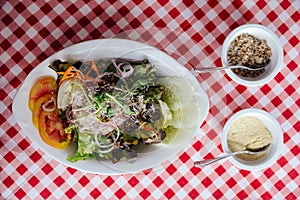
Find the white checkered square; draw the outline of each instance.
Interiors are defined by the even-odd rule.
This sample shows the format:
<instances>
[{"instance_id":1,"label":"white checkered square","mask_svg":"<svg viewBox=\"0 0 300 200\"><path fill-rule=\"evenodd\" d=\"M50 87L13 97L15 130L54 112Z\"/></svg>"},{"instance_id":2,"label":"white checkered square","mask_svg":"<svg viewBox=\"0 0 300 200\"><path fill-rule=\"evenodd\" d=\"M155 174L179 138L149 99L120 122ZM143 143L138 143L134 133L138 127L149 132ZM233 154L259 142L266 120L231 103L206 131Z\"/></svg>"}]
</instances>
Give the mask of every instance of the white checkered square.
<instances>
[{"instance_id":1,"label":"white checkered square","mask_svg":"<svg viewBox=\"0 0 300 200\"><path fill-rule=\"evenodd\" d=\"M137 17L143 13L143 12L139 7L135 7L131 10L131 14L132 13L134 17Z\"/></svg>"},{"instance_id":2,"label":"white checkered square","mask_svg":"<svg viewBox=\"0 0 300 200\"><path fill-rule=\"evenodd\" d=\"M51 22L50 18L46 15L42 17L39 21L44 27L47 27Z\"/></svg>"},{"instance_id":3,"label":"white checkered square","mask_svg":"<svg viewBox=\"0 0 300 200\"><path fill-rule=\"evenodd\" d=\"M266 17L265 11L264 13L262 10L259 10L255 15L256 19L258 19L260 21L264 20Z\"/></svg>"},{"instance_id":4,"label":"white checkered square","mask_svg":"<svg viewBox=\"0 0 300 200\"><path fill-rule=\"evenodd\" d=\"M6 62L11 58L7 52L2 52L4 53L0 54L0 58L1 62L5 63ZM1 86L5 86L3 85L1 84Z\"/></svg>"},{"instance_id":5,"label":"white checkered square","mask_svg":"<svg viewBox=\"0 0 300 200\"><path fill-rule=\"evenodd\" d=\"M198 32L204 28L203 22L202 24L200 21L195 21L192 25L192 27L196 30L194 31Z\"/></svg>"},{"instance_id":6,"label":"white checkered square","mask_svg":"<svg viewBox=\"0 0 300 200\"><path fill-rule=\"evenodd\" d=\"M160 42L165 39L165 38L164 34L160 31L158 32L153 36L157 43L158 42L159 43Z\"/></svg>"},{"instance_id":7,"label":"white checkered square","mask_svg":"<svg viewBox=\"0 0 300 200\"><path fill-rule=\"evenodd\" d=\"M18 39L15 43L14 42L12 46L18 51L25 45L19 40Z\"/></svg>"},{"instance_id":8,"label":"white checkered square","mask_svg":"<svg viewBox=\"0 0 300 200\"><path fill-rule=\"evenodd\" d=\"M170 176L165 180L164 179L165 182L164 183L169 187L175 186L173 185L176 184L176 179L175 181L174 177Z\"/></svg>"},{"instance_id":9,"label":"white checkered square","mask_svg":"<svg viewBox=\"0 0 300 200\"><path fill-rule=\"evenodd\" d=\"M7 189L3 191L1 195L2 195L4 199L10 199L13 197L11 197L13 193L12 192L10 189Z\"/></svg>"},{"instance_id":10,"label":"white checkered square","mask_svg":"<svg viewBox=\"0 0 300 200\"><path fill-rule=\"evenodd\" d=\"M103 180L98 176L94 176L90 181L90 183L91 183L95 186L99 185L99 182L100 184Z\"/></svg>"},{"instance_id":11,"label":"white checkered square","mask_svg":"<svg viewBox=\"0 0 300 200\"><path fill-rule=\"evenodd\" d=\"M290 181L286 184L286 188L288 188L288 190L293 191L297 191L295 190L299 189L299 181L298 183L295 181Z\"/></svg>"},{"instance_id":12,"label":"white checkered square","mask_svg":"<svg viewBox=\"0 0 300 200\"><path fill-rule=\"evenodd\" d=\"M298 157L293 157L290 161L289 159L289 163L292 167L293 165L294 170L296 167L299 167L300 163L299 159L296 158ZM299 144L299 140L298 140L296 144ZM293 140L294 142L294 139Z\"/></svg>"},{"instance_id":13,"label":"white checkered square","mask_svg":"<svg viewBox=\"0 0 300 200\"><path fill-rule=\"evenodd\" d=\"M31 165L28 169L28 171L32 174L33 174L39 170L40 170L40 166L38 164L40 163L37 164L35 163Z\"/></svg>"},{"instance_id":14,"label":"white checkered square","mask_svg":"<svg viewBox=\"0 0 300 200\"><path fill-rule=\"evenodd\" d=\"M176 198L181 199L186 199L186 198L188 195L186 191L184 190L186 189L181 189L183 188L179 189L180 190L176 191Z\"/></svg>"},{"instance_id":15,"label":"white checkered square","mask_svg":"<svg viewBox=\"0 0 300 200\"><path fill-rule=\"evenodd\" d=\"M279 19L283 22L288 21L286 20L290 19L290 15L285 11L284 11L278 15Z\"/></svg>"},{"instance_id":16,"label":"white checkered square","mask_svg":"<svg viewBox=\"0 0 300 200\"><path fill-rule=\"evenodd\" d=\"M0 113L2 113L7 109L5 104L1 101L0 104ZM2 131L3 129L0 130ZM5 131L3 131L3 132L4 132Z\"/></svg>"},{"instance_id":17,"label":"white checkered square","mask_svg":"<svg viewBox=\"0 0 300 200\"><path fill-rule=\"evenodd\" d=\"M163 194L160 189L156 189L153 191L151 191L151 195L156 198L158 199L162 197L163 195Z\"/></svg>"},{"instance_id":18,"label":"white checkered square","mask_svg":"<svg viewBox=\"0 0 300 200\"><path fill-rule=\"evenodd\" d=\"M231 17L234 19L238 19L242 17L242 15L240 11L239 10L235 10L231 13Z\"/></svg>"},{"instance_id":19,"label":"white checkered square","mask_svg":"<svg viewBox=\"0 0 300 200\"><path fill-rule=\"evenodd\" d=\"M218 15L215 10L211 9L209 11L208 9L207 15L210 20L211 20L215 19Z\"/></svg>"},{"instance_id":20,"label":"white checkered square","mask_svg":"<svg viewBox=\"0 0 300 200\"><path fill-rule=\"evenodd\" d=\"M52 190L52 195L57 199L63 199L61 198L65 195L63 191L58 187L53 191Z\"/></svg>"},{"instance_id":21,"label":"white checkered square","mask_svg":"<svg viewBox=\"0 0 300 200\"><path fill-rule=\"evenodd\" d=\"M292 59L294 60L295 59L299 56L299 51L295 48L291 48L290 51L287 52L288 56Z\"/></svg>"},{"instance_id":22,"label":"white checkered square","mask_svg":"<svg viewBox=\"0 0 300 200\"><path fill-rule=\"evenodd\" d=\"M142 22L142 25L145 27L150 27L154 26L153 20L152 22L150 19L146 19L146 20Z\"/></svg>"},{"instance_id":23,"label":"white checkered square","mask_svg":"<svg viewBox=\"0 0 300 200\"><path fill-rule=\"evenodd\" d=\"M69 177L66 181L66 183L72 188L76 183L77 185L78 181L75 176L73 176Z\"/></svg>"},{"instance_id":24,"label":"white checkered square","mask_svg":"<svg viewBox=\"0 0 300 200\"><path fill-rule=\"evenodd\" d=\"M28 7L28 11L29 10L31 14L34 14L39 10L41 9L34 3L33 3Z\"/></svg>"},{"instance_id":25,"label":"white checkered square","mask_svg":"<svg viewBox=\"0 0 300 200\"><path fill-rule=\"evenodd\" d=\"M300 9L300 3L296 1L292 1L291 3L294 9L299 11Z\"/></svg>"},{"instance_id":26,"label":"white checkered square","mask_svg":"<svg viewBox=\"0 0 300 200\"><path fill-rule=\"evenodd\" d=\"M232 165L232 166L226 169L226 171L230 176L231 177L235 177L237 173L238 175L239 171L236 167ZM228 162L230 162L229 160Z\"/></svg>"},{"instance_id":27,"label":"white checkered square","mask_svg":"<svg viewBox=\"0 0 300 200\"><path fill-rule=\"evenodd\" d=\"M12 67L10 71L16 76L18 76L23 70L17 65L15 65L14 67L13 65L13 69ZM19 45L21 45L20 43Z\"/></svg>"},{"instance_id":28,"label":"white checkered square","mask_svg":"<svg viewBox=\"0 0 300 200\"><path fill-rule=\"evenodd\" d=\"M190 9L186 9L181 13L181 17L182 16L186 19L190 18L193 14Z\"/></svg>"},{"instance_id":29,"label":"white checkered square","mask_svg":"<svg viewBox=\"0 0 300 200\"><path fill-rule=\"evenodd\" d=\"M81 191L76 191L77 195L81 198L79 199L87 199L89 196L89 192L87 190L83 188L84 189L79 190Z\"/></svg>"},{"instance_id":30,"label":"white checkered square","mask_svg":"<svg viewBox=\"0 0 300 200\"><path fill-rule=\"evenodd\" d=\"M22 24L26 21L23 17L22 15L18 15L15 19L14 21L15 21L18 26L22 26Z\"/></svg>"},{"instance_id":31,"label":"white checkered square","mask_svg":"<svg viewBox=\"0 0 300 200\"><path fill-rule=\"evenodd\" d=\"M217 177L219 178L214 179L213 184L217 187L219 188L220 187L224 185L225 183L223 178L221 177Z\"/></svg>"},{"instance_id":32,"label":"white checkered square","mask_svg":"<svg viewBox=\"0 0 300 200\"><path fill-rule=\"evenodd\" d=\"M249 195L249 198L252 199L260 199L260 196L257 191L253 190Z\"/></svg>"},{"instance_id":33,"label":"white checkered square","mask_svg":"<svg viewBox=\"0 0 300 200\"><path fill-rule=\"evenodd\" d=\"M48 176L44 176L44 177L40 179L40 183L41 181L45 187L48 187L52 182L51 178Z\"/></svg>"},{"instance_id":34,"label":"white checkered square","mask_svg":"<svg viewBox=\"0 0 300 200\"><path fill-rule=\"evenodd\" d=\"M219 31L224 32L224 30L228 30L229 28L228 24L222 21L220 24L219 23L217 27Z\"/></svg>"},{"instance_id":35,"label":"white checkered square","mask_svg":"<svg viewBox=\"0 0 300 200\"><path fill-rule=\"evenodd\" d=\"M81 39L82 39L86 38L89 34L85 29L81 29L77 34L77 36Z\"/></svg>"},{"instance_id":36,"label":"white checkered square","mask_svg":"<svg viewBox=\"0 0 300 200\"><path fill-rule=\"evenodd\" d=\"M144 188L145 186L145 188L149 186L152 182L148 177L145 177L141 179L140 182L143 186Z\"/></svg>"},{"instance_id":37,"label":"white checkered square","mask_svg":"<svg viewBox=\"0 0 300 200\"><path fill-rule=\"evenodd\" d=\"M117 14L117 11L115 7L113 6L109 6L106 10L106 14L108 14L108 16L112 17L116 12Z\"/></svg>"},{"instance_id":38,"label":"white checkered square","mask_svg":"<svg viewBox=\"0 0 300 200\"><path fill-rule=\"evenodd\" d=\"M1 166L3 167L3 171L8 175L10 175L14 173L15 171L14 167L10 164L5 165L7 166ZM3 159L2 157L1 159Z\"/></svg>"},{"instance_id":39,"label":"white checkered square","mask_svg":"<svg viewBox=\"0 0 300 200\"><path fill-rule=\"evenodd\" d=\"M39 195L39 193L36 189L32 188L30 191L26 191L26 192L28 196L29 197L31 198L29 199L37 199Z\"/></svg>"},{"instance_id":40,"label":"white checkered square","mask_svg":"<svg viewBox=\"0 0 300 200\"><path fill-rule=\"evenodd\" d=\"M71 16L67 18L65 22L69 25L68 26L72 27L73 26L77 23L77 20L72 16ZM100 20L98 18L95 18L95 20L97 19ZM91 23L93 24L94 19Z\"/></svg>"},{"instance_id":41,"label":"white checkered square","mask_svg":"<svg viewBox=\"0 0 300 200\"><path fill-rule=\"evenodd\" d=\"M205 42L209 44L215 41L215 36L211 35L213 34L208 33L208 34L204 36L204 38Z\"/></svg>"},{"instance_id":42,"label":"white checkered square","mask_svg":"<svg viewBox=\"0 0 300 200\"><path fill-rule=\"evenodd\" d=\"M269 4L268 5L272 10L279 6L279 5L278 1L271 1L267 3Z\"/></svg>"},{"instance_id":43,"label":"white checkered square","mask_svg":"<svg viewBox=\"0 0 300 200\"><path fill-rule=\"evenodd\" d=\"M195 1L195 4L198 5L196 6L200 8L206 5L208 3L205 1Z\"/></svg>"},{"instance_id":44,"label":"white checkered square","mask_svg":"<svg viewBox=\"0 0 300 200\"><path fill-rule=\"evenodd\" d=\"M21 186L28 180L24 178L26 177L20 176L15 180L14 180L17 185Z\"/></svg>"},{"instance_id":45,"label":"white checkered square","mask_svg":"<svg viewBox=\"0 0 300 200\"><path fill-rule=\"evenodd\" d=\"M102 196L103 194L104 198L109 199L113 197L114 193L111 189L107 188L106 190L102 191Z\"/></svg>"},{"instance_id":46,"label":"white checkered square","mask_svg":"<svg viewBox=\"0 0 300 200\"><path fill-rule=\"evenodd\" d=\"M128 21L123 18L121 19L117 22L117 24L118 26L123 29L127 26L128 26Z\"/></svg>"},{"instance_id":47,"label":"white checkered square","mask_svg":"<svg viewBox=\"0 0 300 200\"><path fill-rule=\"evenodd\" d=\"M9 13L14 9L12 5L7 1L6 1L4 5L3 6L2 12L3 11L7 13Z\"/></svg>"},{"instance_id":48,"label":"white checkered square","mask_svg":"<svg viewBox=\"0 0 300 200\"><path fill-rule=\"evenodd\" d=\"M276 199L285 199L285 196L282 195L282 193L277 193L271 198Z\"/></svg>"},{"instance_id":49,"label":"white checkered square","mask_svg":"<svg viewBox=\"0 0 300 200\"><path fill-rule=\"evenodd\" d=\"M47 41L43 40L38 44L38 47L43 51L44 51L49 47L49 43Z\"/></svg>"},{"instance_id":50,"label":"white checkered square","mask_svg":"<svg viewBox=\"0 0 300 200\"><path fill-rule=\"evenodd\" d=\"M170 27L170 30L176 30L179 26L179 24L175 21L174 20L170 21L167 25L169 29Z\"/></svg>"},{"instance_id":51,"label":"white checkered square","mask_svg":"<svg viewBox=\"0 0 300 200\"><path fill-rule=\"evenodd\" d=\"M164 7L159 8L156 12L156 13L160 19L161 18L162 18L168 14L168 13Z\"/></svg>"},{"instance_id":52,"label":"white checkered square","mask_svg":"<svg viewBox=\"0 0 300 200\"><path fill-rule=\"evenodd\" d=\"M79 10L84 16L89 14L91 12L91 8L87 5L85 3L82 7L81 6Z\"/></svg>"},{"instance_id":53,"label":"white checkered square","mask_svg":"<svg viewBox=\"0 0 300 200\"><path fill-rule=\"evenodd\" d=\"M27 55L23 58L29 63L31 63L33 61L35 61L33 60L37 58L35 56L32 52L28 52L28 54L25 54Z\"/></svg>"},{"instance_id":54,"label":"white checkered square","mask_svg":"<svg viewBox=\"0 0 300 200\"><path fill-rule=\"evenodd\" d=\"M132 199L137 199L137 198L139 194L136 190L132 189L133 190L126 191L127 196L128 196ZM151 193L153 194L152 191Z\"/></svg>"},{"instance_id":55,"label":"white checkered square","mask_svg":"<svg viewBox=\"0 0 300 200\"><path fill-rule=\"evenodd\" d=\"M12 34L13 33L8 27L4 27L1 31L1 35L4 37L6 37Z\"/></svg>"},{"instance_id":56,"label":"white checkered square","mask_svg":"<svg viewBox=\"0 0 300 200\"><path fill-rule=\"evenodd\" d=\"M254 7L252 6L255 6L255 1L251 1L247 2L247 4L242 4L250 10Z\"/></svg>"},{"instance_id":57,"label":"white checkered square","mask_svg":"<svg viewBox=\"0 0 300 200\"><path fill-rule=\"evenodd\" d=\"M193 186L196 186L200 184L200 179L199 178L195 176L194 178L193 176L193 178L189 180L189 184Z\"/></svg>"},{"instance_id":58,"label":"white checkered square","mask_svg":"<svg viewBox=\"0 0 300 200\"><path fill-rule=\"evenodd\" d=\"M60 15L64 12L62 11L65 11L65 8L60 4L59 4L52 9L59 15Z\"/></svg>"},{"instance_id":59,"label":"white checkered square","mask_svg":"<svg viewBox=\"0 0 300 200\"><path fill-rule=\"evenodd\" d=\"M26 34L32 39L36 36L38 32L36 30L34 27L30 27L27 31Z\"/></svg>"},{"instance_id":60,"label":"white checkered square","mask_svg":"<svg viewBox=\"0 0 300 200\"><path fill-rule=\"evenodd\" d=\"M224 197L227 199L233 199L237 196L236 195L233 191L234 190L228 190L224 193Z\"/></svg>"},{"instance_id":61,"label":"white checkered square","mask_svg":"<svg viewBox=\"0 0 300 200\"><path fill-rule=\"evenodd\" d=\"M210 190L209 190L205 188L206 189L203 189L200 193L201 198L204 199L208 199L206 198L211 197L212 194L211 194Z\"/></svg>"},{"instance_id":62,"label":"white checkered square","mask_svg":"<svg viewBox=\"0 0 300 200\"><path fill-rule=\"evenodd\" d=\"M190 170L190 168L186 165L179 165L181 166L177 168L179 169L177 169L180 174L185 174L189 172Z\"/></svg>"},{"instance_id":63,"label":"white checkered square","mask_svg":"<svg viewBox=\"0 0 300 200\"><path fill-rule=\"evenodd\" d=\"M63 35L63 31L62 33L61 29L57 28L55 28L52 32L53 37L56 39L57 39Z\"/></svg>"},{"instance_id":64,"label":"white checkered square","mask_svg":"<svg viewBox=\"0 0 300 200\"><path fill-rule=\"evenodd\" d=\"M123 4L126 4L130 2L130 0L121 0L119 1ZM103 0L98 0L100 4L100 2L103 2Z\"/></svg>"},{"instance_id":65,"label":"white checkered square","mask_svg":"<svg viewBox=\"0 0 300 200\"><path fill-rule=\"evenodd\" d=\"M285 79L291 84L292 84L297 81L297 78L294 74L290 73L286 76L285 75ZM280 87L283 92L283 88L279 85L276 87ZM300 87L296 88L299 89Z\"/></svg>"}]
</instances>

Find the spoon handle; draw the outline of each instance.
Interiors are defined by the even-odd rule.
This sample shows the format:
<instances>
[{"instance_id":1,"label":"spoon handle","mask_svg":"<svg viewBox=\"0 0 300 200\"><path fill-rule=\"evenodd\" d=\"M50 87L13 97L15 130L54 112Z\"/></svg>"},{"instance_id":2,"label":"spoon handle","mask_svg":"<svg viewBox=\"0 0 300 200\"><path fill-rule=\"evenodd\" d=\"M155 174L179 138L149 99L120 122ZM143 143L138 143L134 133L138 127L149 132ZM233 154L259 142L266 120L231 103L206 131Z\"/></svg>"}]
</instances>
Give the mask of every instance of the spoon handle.
<instances>
[{"instance_id":1,"label":"spoon handle","mask_svg":"<svg viewBox=\"0 0 300 200\"><path fill-rule=\"evenodd\" d=\"M266 67L254 68L252 68L244 66L223 66L221 67L207 67L199 68L195 68L194 71L199 73L216 71L217 70L222 70L227 69L240 68L250 70L260 70Z\"/></svg>"},{"instance_id":2,"label":"spoon handle","mask_svg":"<svg viewBox=\"0 0 300 200\"><path fill-rule=\"evenodd\" d=\"M223 159L231 156L241 154L248 153L248 151L241 151L239 152L235 152L231 153L221 156L211 159L203 160L198 161L194 162L194 165L198 167L203 167L210 164Z\"/></svg>"}]
</instances>

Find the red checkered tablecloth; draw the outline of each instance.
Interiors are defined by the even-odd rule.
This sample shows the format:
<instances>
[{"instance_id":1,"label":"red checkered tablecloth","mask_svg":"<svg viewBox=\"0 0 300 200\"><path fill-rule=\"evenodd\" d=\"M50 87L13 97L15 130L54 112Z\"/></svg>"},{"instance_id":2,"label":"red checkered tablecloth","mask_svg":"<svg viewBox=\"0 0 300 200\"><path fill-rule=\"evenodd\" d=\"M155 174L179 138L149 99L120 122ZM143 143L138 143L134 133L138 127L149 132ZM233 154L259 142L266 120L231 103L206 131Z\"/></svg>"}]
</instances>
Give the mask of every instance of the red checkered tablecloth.
<instances>
[{"instance_id":1,"label":"red checkered tablecloth","mask_svg":"<svg viewBox=\"0 0 300 200\"><path fill-rule=\"evenodd\" d=\"M298 199L300 194L300 78L300 0L283 1L215 1L211 0L207 1L127 0L114 1L110 0L84 1L35 1L1 0L0 5L0 114L0 199L91 199L95 198L104 199L273 199ZM87 173L68 167L51 158L28 139L25 132L20 128L12 114L12 104L14 96L26 77L40 62L60 50L73 44L94 39L115 37L141 41L163 50L190 69L200 64L221 65L220 55L223 41L234 28L247 23L261 24L272 30L279 38L284 50L284 66L274 79L264 86L247 88L234 82L223 72L216 72L196 77L208 95L211 103L208 116L200 128L204 136L196 135L190 145L173 158L168 161L159 169L135 174L115 175L111 176ZM209 158L222 154L220 135L225 122L232 114L242 109L251 107L259 108L267 111L279 122L283 131L284 142L282 153L275 164L264 170L251 172L237 168L228 159L203 168L197 168L192 165L194 161L204 157Z\"/></svg>"}]
</instances>

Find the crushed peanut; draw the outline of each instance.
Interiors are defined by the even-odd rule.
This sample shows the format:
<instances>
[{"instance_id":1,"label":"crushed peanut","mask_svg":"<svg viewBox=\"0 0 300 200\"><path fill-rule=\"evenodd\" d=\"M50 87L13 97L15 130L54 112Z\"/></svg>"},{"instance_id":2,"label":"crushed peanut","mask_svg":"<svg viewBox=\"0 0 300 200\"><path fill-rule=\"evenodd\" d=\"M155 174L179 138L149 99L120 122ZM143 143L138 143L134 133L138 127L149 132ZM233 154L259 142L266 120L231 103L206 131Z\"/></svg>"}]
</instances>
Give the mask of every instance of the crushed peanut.
<instances>
[{"instance_id":1,"label":"crushed peanut","mask_svg":"<svg viewBox=\"0 0 300 200\"><path fill-rule=\"evenodd\" d=\"M246 33L242 33L235 38L231 43L227 54L227 58L229 65L239 65L246 66L252 68L259 68L267 65L270 61L272 54L271 48L267 44L266 40L261 40L251 35ZM255 70L251 70L236 68L231 70L238 75L244 77L248 77L252 78L257 77L264 73L265 69Z\"/></svg>"}]
</instances>

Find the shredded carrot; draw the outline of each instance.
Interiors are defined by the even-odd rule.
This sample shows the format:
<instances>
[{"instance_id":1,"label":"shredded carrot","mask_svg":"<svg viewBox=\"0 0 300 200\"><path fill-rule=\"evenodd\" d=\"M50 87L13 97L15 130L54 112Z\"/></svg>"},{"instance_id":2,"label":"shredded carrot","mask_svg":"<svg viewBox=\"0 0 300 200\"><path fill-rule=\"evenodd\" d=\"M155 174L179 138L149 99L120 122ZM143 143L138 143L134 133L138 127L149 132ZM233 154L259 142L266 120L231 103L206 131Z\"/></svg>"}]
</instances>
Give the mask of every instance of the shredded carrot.
<instances>
[{"instance_id":1,"label":"shredded carrot","mask_svg":"<svg viewBox=\"0 0 300 200\"><path fill-rule=\"evenodd\" d=\"M59 87L65 80L70 79L76 77L78 77L80 79L84 79L92 81L94 81L95 78L91 77L90 75L92 72L93 71L99 76L100 74L94 61L92 61L92 63L91 67L88 71L86 75L83 75L80 73L78 71L74 66L69 66L65 72L57 72L58 75L63 75L60 81L59 82Z\"/></svg>"},{"instance_id":2,"label":"shredded carrot","mask_svg":"<svg viewBox=\"0 0 300 200\"><path fill-rule=\"evenodd\" d=\"M76 77L80 77L80 75L77 70L74 66L70 66L70 68L69 66L65 72L63 72L63 77L61 79L59 83L59 87L62 83L63 82L68 79Z\"/></svg>"},{"instance_id":3,"label":"shredded carrot","mask_svg":"<svg viewBox=\"0 0 300 200\"><path fill-rule=\"evenodd\" d=\"M98 76L99 76L99 72L96 65L94 61L92 61L92 65L91 66L94 71L95 71Z\"/></svg>"}]
</instances>

